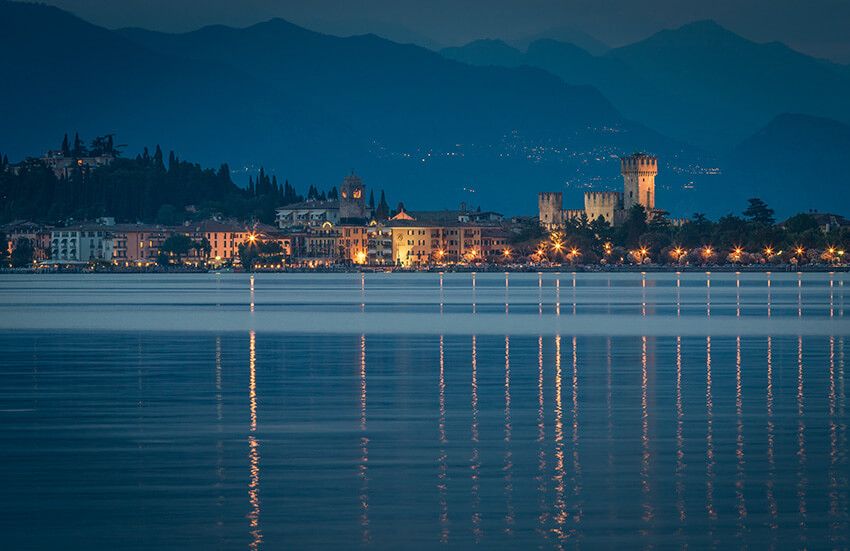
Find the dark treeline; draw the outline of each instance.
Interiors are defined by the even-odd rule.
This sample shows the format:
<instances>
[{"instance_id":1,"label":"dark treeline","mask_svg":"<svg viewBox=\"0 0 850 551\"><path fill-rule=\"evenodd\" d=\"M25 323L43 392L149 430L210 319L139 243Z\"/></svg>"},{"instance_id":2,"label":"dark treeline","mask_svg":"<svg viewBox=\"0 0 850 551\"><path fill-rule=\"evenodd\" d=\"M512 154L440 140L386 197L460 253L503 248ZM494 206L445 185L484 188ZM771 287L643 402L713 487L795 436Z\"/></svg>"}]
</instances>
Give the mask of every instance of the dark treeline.
<instances>
[{"instance_id":1,"label":"dark treeline","mask_svg":"<svg viewBox=\"0 0 850 551\"><path fill-rule=\"evenodd\" d=\"M66 135L61 149L65 157L79 159L104 154L116 156L108 165L90 169L82 165L75 166L66 177L56 178L53 170L37 159L29 159L13 167L5 156L0 156L0 222L25 219L41 222L56 222L70 219L92 220L102 216L111 216L122 222L154 222L166 224L180 224L186 218L201 219L216 215L245 219L254 218L267 223L274 221L276 207L305 200L287 181L280 185L275 176L269 177L262 168L256 178L250 177L247 190L232 183L229 166L223 163L217 170L202 168L199 164L180 160L172 151L165 160L159 145L151 155L147 148L134 158L123 158L110 136L95 139L89 148L84 146L77 136L71 144ZM320 193L311 186L310 199L337 198L336 188Z\"/></svg>"}]
</instances>

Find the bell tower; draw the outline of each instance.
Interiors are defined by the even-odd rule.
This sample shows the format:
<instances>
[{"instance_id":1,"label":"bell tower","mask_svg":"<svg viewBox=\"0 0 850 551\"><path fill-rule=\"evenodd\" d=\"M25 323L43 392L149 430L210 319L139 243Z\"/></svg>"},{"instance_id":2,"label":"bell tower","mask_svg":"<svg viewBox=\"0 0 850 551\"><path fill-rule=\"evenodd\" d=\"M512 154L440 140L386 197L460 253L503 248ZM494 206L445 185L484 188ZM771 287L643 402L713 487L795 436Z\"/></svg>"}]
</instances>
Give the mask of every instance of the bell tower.
<instances>
[{"instance_id":1,"label":"bell tower","mask_svg":"<svg viewBox=\"0 0 850 551\"><path fill-rule=\"evenodd\" d=\"M643 205L647 212L655 209L655 177L657 173L657 157L650 156L642 153L636 153L627 157L621 157L621 172L624 179L624 188L623 209L628 210L637 203Z\"/></svg>"},{"instance_id":2,"label":"bell tower","mask_svg":"<svg viewBox=\"0 0 850 551\"><path fill-rule=\"evenodd\" d=\"M363 219L367 218L365 199L365 187L362 183L362 180L353 173L345 178L339 190L339 215L340 219Z\"/></svg>"}]
</instances>

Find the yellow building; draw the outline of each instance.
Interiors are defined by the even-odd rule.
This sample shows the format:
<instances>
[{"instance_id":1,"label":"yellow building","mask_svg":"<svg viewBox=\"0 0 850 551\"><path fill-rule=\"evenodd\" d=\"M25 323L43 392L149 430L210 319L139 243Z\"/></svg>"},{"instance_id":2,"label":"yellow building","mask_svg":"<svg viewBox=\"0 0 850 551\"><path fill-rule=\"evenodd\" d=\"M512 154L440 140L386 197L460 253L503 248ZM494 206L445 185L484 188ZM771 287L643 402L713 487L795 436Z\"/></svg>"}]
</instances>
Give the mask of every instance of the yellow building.
<instances>
[{"instance_id":1,"label":"yellow building","mask_svg":"<svg viewBox=\"0 0 850 551\"><path fill-rule=\"evenodd\" d=\"M419 266L430 263L459 263L481 260L481 227L460 223L425 223L413 221L397 221L392 224L392 254L393 264L405 266Z\"/></svg>"}]
</instances>

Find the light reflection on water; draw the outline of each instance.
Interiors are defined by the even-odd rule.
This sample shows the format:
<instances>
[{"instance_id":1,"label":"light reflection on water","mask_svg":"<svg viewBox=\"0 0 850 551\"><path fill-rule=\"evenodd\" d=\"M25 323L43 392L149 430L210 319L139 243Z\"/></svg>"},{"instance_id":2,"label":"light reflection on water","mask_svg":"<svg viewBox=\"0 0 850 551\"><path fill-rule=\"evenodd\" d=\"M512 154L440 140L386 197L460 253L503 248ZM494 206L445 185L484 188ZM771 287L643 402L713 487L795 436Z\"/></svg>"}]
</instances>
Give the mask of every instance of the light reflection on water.
<instances>
[{"instance_id":1,"label":"light reflection on water","mask_svg":"<svg viewBox=\"0 0 850 551\"><path fill-rule=\"evenodd\" d=\"M847 327L843 319L843 280L840 275L770 278L771 312L765 311L765 275L696 277L642 275L594 280L564 274L565 282L536 274L521 277L478 274L465 296L453 277L435 275L407 287L407 309L469 308L523 321L522 312L555 320L606 310L633 310L637 319L742 318L759 325L769 317L827 321L831 332L775 335L762 328L739 334L693 334L612 326L608 333L479 333L470 325L467 332L400 334L383 325L368 277L352 278L353 305L372 317L355 331L302 333L256 329L188 331L156 331L83 331L35 329L0 331L0 466L0 525L10 548L147 548L399 548L466 548L476 543L489 548L743 548L843 548L848 546L848 446L844 350ZM244 309L258 315L275 305L293 314L270 290L284 282L259 276L246 286ZM205 291L210 302L229 304L216 289L228 287L218 280ZM328 310L345 310L345 300L316 295ZM400 298L406 279L379 282ZM0 310L17 304L0 286ZM176 316L184 316L184 306L162 307ZM584 292L609 300L592 304Z\"/></svg>"}]
</instances>

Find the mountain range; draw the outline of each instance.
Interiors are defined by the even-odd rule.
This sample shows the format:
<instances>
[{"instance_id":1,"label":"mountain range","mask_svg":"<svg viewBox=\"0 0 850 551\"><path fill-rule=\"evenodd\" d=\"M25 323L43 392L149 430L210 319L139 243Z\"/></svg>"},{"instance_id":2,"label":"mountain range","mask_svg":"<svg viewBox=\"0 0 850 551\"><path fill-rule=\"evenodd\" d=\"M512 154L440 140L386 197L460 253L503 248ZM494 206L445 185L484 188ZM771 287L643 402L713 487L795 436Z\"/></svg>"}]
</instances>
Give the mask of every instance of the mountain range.
<instances>
[{"instance_id":1,"label":"mountain range","mask_svg":"<svg viewBox=\"0 0 850 551\"><path fill-rule=\"evenodd\" d=\"M459 48L445 48L440 53L450 58L474 65L515 67L525 65L541 68L558 76L568 83L590 85L598 89L629 118L677 139L716 151L727 151L768 123L776 114L798 112L850 122L850 104L846 100L850 91L850 68L801 54L780 43L759 44L741 37L710 21L699 21L674 30L664 30L642 41L594 55L572 43L548 39L531 42L524 51L498 40L476 41Z\"/></svg>"},{"instance_id":2,"label":"mountain range","mask_svg":"<svg viewBox=\"0 0 850 551\"><path fill-rule=\"evenodd\" d=\"M641 150L660 156L659 203L677 215L734 210L716 191L724 188L746 197L761 160L746 152L770 151L770 144L797 124L816 134L825 123L811 123L810 115L848 120L838 99L850 71L775 45L755 45L711 24L701 23L664 33L634 45L607 51L603 44L593 55L573 44L547 39L530 41L525 51L503 42L477 43L439 53L411 44L398 44L374 35L339 37L317 33L277 18L246 28L214 26L178 35L135 29L107 30L49 6L0 1L0 67L13 85L0 87L0 102L6 113L0 131L0 150L14 160L42 152L67 131L92 136L115 131L131 152L158 143L206 166L228 162L238 183L261 166L300 189L313 185L325 190L354 169L370 187L387 189L389 199L422 209L453 208L462 201L511 214L536 212L536 192L564 190L567 204L579 206L584 189L620 189L618 156ZM743 61L730 69L698 52L700 43L715 35L723 39L714 46L720 56L739 47ZM816 93L798 82L786 82L787 90L775 90L779 62L824 88ZM745 72L743 66L761 56L776 57L769 70ZM780 201L789 182L781 174L764 199ZM840 147L832 156L820 156L824 174L838 174L832 160L842 155ZM785 112L804 113L771 126L770 119ZM740 88L743 92L714 97L727 88ZM690 54L679 43L691 35ZM848 176L831 178L839 186ZM813 151L799 155L802 164Z\"/></svg>"}]
</instances>

